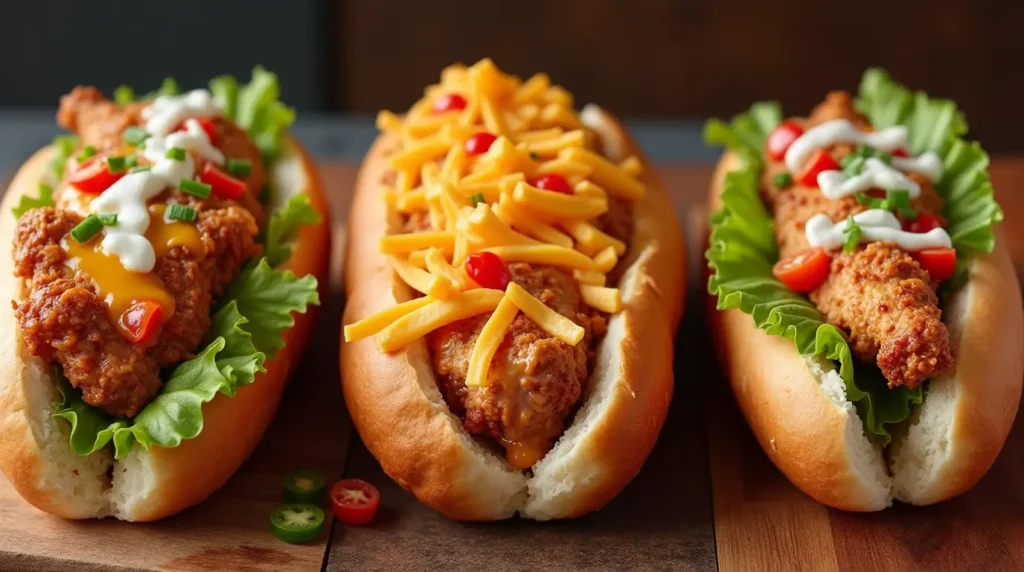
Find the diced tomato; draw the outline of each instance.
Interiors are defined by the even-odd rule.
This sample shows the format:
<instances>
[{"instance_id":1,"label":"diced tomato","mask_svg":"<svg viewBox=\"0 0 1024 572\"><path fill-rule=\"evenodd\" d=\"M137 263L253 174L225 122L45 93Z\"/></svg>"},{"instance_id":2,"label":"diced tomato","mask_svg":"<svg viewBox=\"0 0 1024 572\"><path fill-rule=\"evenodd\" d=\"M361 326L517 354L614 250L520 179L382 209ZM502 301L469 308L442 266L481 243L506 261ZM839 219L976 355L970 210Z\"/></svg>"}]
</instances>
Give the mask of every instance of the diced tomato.
<instances>
[{"instance_id":1,"label":"diced tomato","mask_svg":"<svg viewBox=\"0 0 1024 572\"><path fill-rule=\"evenodd\" d=\"M143 300L134 304L120 316L121 331L130 342L138 344L149 340L158 332L163 311L162 307L156 302Z\"/></svg>"},{"instance_id":2,"label":"diced tomato","mask_svg":"<svg viewBox=\"0 0 1024 572\"><path fill-rule=\"evenodd\" d=\"M469 277L482 287L499 290L505 290L511 280L511 275L508 268L502 259L494 253L484 251L471 254L465 259L464 266Z\"/></svg>"},{"instance_id":3,"label":"diced tomato","mask_svg":"<svg viewBox=\"0 0 1024 572\"><path fill-rule=\"evenodd\" d=\"M456 93L450 93L439 96L435 101L433 105L433 111L435 114L439 114L454 110L461 110L466 108L467 102L464 97Z\"/></svg>"},{"instance_id":4,"label":"diced tomato","mask_svg":"<svg viewBox=\"0 0 1024 572\"><path fill-rule=\"evenodd\" d=\"M907 150L901 147L896 149L891 152L891 155L895 157L906 158L910 156Z\"/></svg>"},{"instance_id":5,"label":"diced tomato","mask_svg":"<svg viewBox=\"0 0 1024 572\"><path fill-rule=\"evenodd\" d=\"M918 216L913 220L907 220L903 221L904 230L913 233L926 233L934 229L942 226L941 221L938 216L928 213L918 213Z\"/></svg>"},{"instance_id":6,"label":"diced tomato","mask_svg":"<svg viewBox=\"0 0 1024 572\"><path fill-rule=\"evenodd\" d=\"M766 142L766 152L771 159L775 161L782 161L786 152L792 143L804 133L804 129L797 124L791 121L784 121L768 135Z\"/></svg>"},{"instance_id":7,"label":"diced tomato","mask_svg":"<svg viewBox=\"0 0 1024 572\"><path fill-rule=\"evenodd\" d=\"M926 249L912 253L912 255L930 275L934 279L941 282L949 278L954 274L956 267L956 251L952 248L935 248L931 249Z\"/></svg>"},{"instance_id":8,"label":"diced tomato","mask_svg":"<svg viewBox=\"0 0 1024 572\"><path fill-rule=\"evenodd\" d=\"M840 169L840 165L823 149L817 149L811 156L804 168L797 177L798 182L807 187L818 187L817 177L821 172Z\"/></svg>"},{"instance_id":9,"label":"diced tomato","mask_svg":"<svg viewBox=\"0 0 1024 572\"><path fill-rule=\"evenodd\" d=\"M528 184L540 189L566 194L573 194L573 189L567 180L559 174L548 174L527 180Z\"/></svg>"},{"instance_id":10,"label":"diced tomato","mask_svg":"<svg viewBox=\"0 0 1024 572\"><path fill-rule=\"evenodd\" d=\"M780 260L773 266L773 274L789 288L794 291L803 293L810 292L818 288L827 278L830 272L831 257L827 251L821 247L807 249L791 258Z\"/></svg>"},{"instance_id":11,"label":"diced tomato","mask_svg":"<svg viewBox=\"0 0 1024 572\"><path fill-rule=\"evenodd\" d=\"M875 189L870 189L865 193L869 196L874 198L885 199L886 197L886 192L881 189L873 188Z\"/></svg>"},{"instance_id":12,"label":"diced tomato","mask_svg":"<svg viewBox=\"0 0 1024 572\"><path fill-rule=\"evenodd\" d=\"M469 137L464 143L465 151L470 155L478 155L487 152L488 150L497 138L497 136L488 132L480 132Z\"/></svg>"},{"instance_id":13,"label":"diced tomato","mask_svg":"<svg viewBox=\"0 0 1024 572\"><path fill-rule=\"evenodd\" d=\"M211 162L206 162L200 175L199 180L212 186L212 194L226 199L237 200L244 196L246 189L246 184L242 181L231 176L223 171Z\"/></svg>"},{"instance_id":14,"label":"diced tomato","mask_svg":"<svg viewBox=\"0 0 1024 572\"><path fill-rule=\"evenodd\" d=\"M360 479L345 479L337 482L332 486L331 495L332 508L337 518L346 524L356 526L367 524L376 516L380 499L379 491L372 485Z\"/></svg>"},{"instance_id":15,"label":"diced tomato","mask_svg":"<svg viewBox=\"0 0 1024 572\"><path fill-rule=\"evenodd\" d=\"M126 174L125 169L115 173L111 173L107 165L106 159L102 156L97 155L78 165L70 175L68 179L69 183L82 192L92 194L100 194Z\"/></svg>"}]
</instances>

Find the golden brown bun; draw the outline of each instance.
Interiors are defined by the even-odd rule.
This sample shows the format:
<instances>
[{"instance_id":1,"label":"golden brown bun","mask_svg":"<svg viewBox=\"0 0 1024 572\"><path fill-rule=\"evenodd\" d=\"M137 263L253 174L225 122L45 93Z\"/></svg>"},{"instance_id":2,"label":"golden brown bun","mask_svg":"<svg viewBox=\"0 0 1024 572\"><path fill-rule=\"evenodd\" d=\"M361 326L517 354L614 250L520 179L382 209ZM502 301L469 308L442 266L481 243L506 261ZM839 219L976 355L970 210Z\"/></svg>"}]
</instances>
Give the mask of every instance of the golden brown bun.
<instances>
[{"instance_id":1,"label":"golden brown bun","mask_svg":"<svg viewBox=\"0 0 1024 572\"><path fill-rule=\"evenodd\" d=\"M999 240L993 253L971 258L969 283L952 297L944 311L956 358L956 371L930 382L924 403L900 429L895 430L887 461L880 449L869 442L853 405L845 399L844 384L827 362L802 359L792 342L754 329L751 317L738 310L713 311L711 321L721 359L736 400L767 456L796 485L818 501L837 508L854 511L875 511L889 506L894 498L917 505L939 502L968 490L983 476L997 456L1012 425L1020 398L1024 364L1021 353L1024 342L1024 318L1017 278L1004 245ZM726 172L738 168L738 156L726 152L714 173L710 203L713 211L721 207L719 197Z\"/></svg>"},{"instance_id":2,"label":"golden brown bun","mask_svg":"<svg viewBox=\"0 0 1024 572\"><path fill-rule=\"evenodd\" d=\"M468 520L494 520L519 514L534 519L571 518L603 507L636 475L651 450L665 418L672 391L672 339L683 305L685 257L681 233L667 197L645 163L646 196L635 205L636 230L625 260L628 267L620 282L625 310L610 320L608 333L599 348L595 369L586 389L583 404L569 429L529 475L511 468L499 455L470 436L439 393L429 354L423 339L391 355L380 353L371 337L341 346L341 364L344 394L355 425L368 449L377 457L386 473L426 504L450 517ZM378 249L378 239L399 224L398 214L389 211L380 194L380 181L387 168L387 157L397 146L395 138L382 134L368 153L359 177L350 217L345 281L348 298L344 324L355 322L412 297L412 291L395 275ZM582 114L583 121L600 135L606 155L618 161L633 153L645 159L617 121L597 107L588 107Z\"/></svg>"},{"instance_id":3,"label":"golden brown bun","mask_svg":"<svg viewBox=\"0 0 1024 572\"><path fill-rule=\"evenodd\" d=\"M179 447L167 449L155 445L148 452L137 449L117 462L107 450L82 458L70 452L67 443L67 425L50 417L57 394L49 369L41 360L26 354L10 303L0 304L0 435L0 467L24 499L40 509L65 518L116 517L127 520L150 521L174 514L205 499L227 481L257 444L275 412L291 368L299 358L316 315L312 308L304 314L295 314L295 326L283 335L287 345L265 364L268 371L257 375L254 383L239 390L234 398L218 395L203 407L204 429L196 438L183 441ZM317 172L303 148L289 138L284 153L269 174L277 192L274 201L282 204L291 195L304 191L324 219L320 225L304 225L298 230L293 257L282 266L299 275L315 275L323 289L326 279L330 242L328 209ZM7 214L23 195L35 194L50 154L49 147L36 153L18 172L0 207ZM9 248L0 253L0 293L1 300L17 300L23 295L22 281L14 279L12 253ZM0 244L13 245L15 226L14 216L0 216Z\"/></svg>"}]
</instances>

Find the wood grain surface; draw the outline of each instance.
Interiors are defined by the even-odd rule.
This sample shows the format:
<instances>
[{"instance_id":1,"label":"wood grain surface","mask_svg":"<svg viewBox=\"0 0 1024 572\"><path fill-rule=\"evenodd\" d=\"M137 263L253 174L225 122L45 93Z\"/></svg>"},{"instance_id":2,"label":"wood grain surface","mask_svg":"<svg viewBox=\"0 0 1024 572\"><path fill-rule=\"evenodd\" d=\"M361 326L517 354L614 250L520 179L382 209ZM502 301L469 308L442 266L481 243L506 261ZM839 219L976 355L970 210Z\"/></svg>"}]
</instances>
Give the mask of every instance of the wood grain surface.
<instances>
[{"instance_id":1,"label":"wood grain surface","mask_svg":"<svg viewBox=\"0 0 1024 572\"><path fill-rule=\"evenodd\" d=\"M675 399L659 443L643 471L604 511L572 522L538 523L516 520L489 525L455 523L427 510L385 477L373 459L353 436L341 399L337 363L338 326L343 302L338 281L348 202L357 167L349 164L327 164L322 167L336 223L331 295L326 298L310 347L262 444L227 486L202 505L156 524L136 525L112 521L67 522L49 517L24 503L4 480L0 480L0 570L327 570L331 571L464 569L497 570L709 570L793 570L1024 569L1024 429L1020 420L995 467L972 492L950 502L927 508L898 507L873 515L848 514L820 507L789 484L760 451L732 402L713 360L705 329L705 306L698 271L691 272L690 301L677 342ZM316 543L299 547L279 542L268 533L267 514L279 501L280 477L299 466L317 468L332 476L341 474L370 480L382 488L381 517L371 526L359 528L336 525ZM692 271L704 264L700 250L707 216L703 205L711 167L676 165L659 170L688 235ZM993 162L992 177L1009 222L1024 218L1024 199L1014 188L1024 184L1024 159L1002 158ZM1001 228L1019 272L1024 268L1024 224L1008 223Z\"/></svg>"}]
</instances>

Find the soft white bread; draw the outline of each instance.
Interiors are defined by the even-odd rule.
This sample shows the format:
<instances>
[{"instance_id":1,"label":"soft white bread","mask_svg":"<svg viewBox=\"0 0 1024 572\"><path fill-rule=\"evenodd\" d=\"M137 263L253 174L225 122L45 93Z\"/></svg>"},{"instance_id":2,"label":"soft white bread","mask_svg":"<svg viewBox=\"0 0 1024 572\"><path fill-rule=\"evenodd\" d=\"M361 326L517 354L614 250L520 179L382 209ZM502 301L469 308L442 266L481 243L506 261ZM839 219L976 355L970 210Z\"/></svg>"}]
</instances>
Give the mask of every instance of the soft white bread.
<instances>
[{"instance_id":1,"label":"soft white bread","mask_svg":"<svg viewBox=\"0 0 1024 572\"><path fill-rule=\"evenodd\" d=\"M712 311L711 322L721 360L739 407L769 459L798 487L821 503L849 511L876 511L891 505L893 498L920 505L938 502L967 491L984 475L1000 451L1012 425L1019 404L1023 374L1024 318L1017 278L1005 247L999 240L993 253L971 258L969 283L952 297L943 312L957 364L953 373L931 381L924 402L905 425L894 431L894 440L886 454L868 439L853 404L846 399L844 384L827 360L804 360L790 341L755 330L750 317L738 310ZM720 195L725 174L739 166L737 155L726 153L714 172L710 202L712 211L721 208Z\"/></svg>"},{"instance_id":2,"label":"soft white bread","mask_svg":"<svg viewBox=\"0 0 1024 572\"><path fill-rule=\"evenodd\" d=\"M156 446L145 452L139 448L116 462L107 450L83 458L69 451L67 422L51 417L58 396L49 366L25 351L10 301L24 296L23 282L14 278L11 248L0 253L0 328L0 467L23 498L42 510L66 518L114 517L135 521L149 521L173 514L204 500L227 481L252 451L275 413L290 371L299 358L315 318L315 311L295 315L296 325L284 334L286 346L265 364L268 371L257 375L254 383L239 390L233 399L219 394L203 407L204 431L194 439L183 441L179 447L167 449ZM322 224L299 227L293 257L283 266L298 275L315 275L325 285L330 245L328 208L318 176L306 152L295 141L287 140L283 156L274 163L268 175L275 190L275 202L282 205L293 194L306 193L323 218ZM48 147L36 153L17 173L1 205L0 244L12 245L16 221L9 213L21 196L35 193L51 153Z\"/></svg>"},{"instance_id":3,"label":"soft white bread","mask_svg":"<svg viewBox=\"0 0 1024 572\"><path fill-rule=\"evenodd\" d=\"M672 338L681 314L684 292L684 252L681 233L667 197L645 162L647 193L634 207L635 232L623 263L627 268L619 282L625 310L611 318L580 408L572 424L546 456L527 474L513 469L498 454L466 433L459 418L451 413L438 390L430 356L423 339L389 355L379 352L372 338L342 344L340 359L345 397L355 425L368 448L381 463L386 473L426 504L450 517L468 520L495 520L519 514L534 519L570 518L601 508L635 476L652 448L665 417L672 392ZM390 212L380 193L380 183L387 170L387 157L397 148L397 140L384 134L374 144L363 163L351 212L345 282L348 298L344 324L354 322L411 298L412 292L394 273L378 249L378 239L399 226L398 213ZM616 161L641 152L616 120L598 107L587 107L581 119L599 135L605 155Z\"/></svg>"}]
</instances>

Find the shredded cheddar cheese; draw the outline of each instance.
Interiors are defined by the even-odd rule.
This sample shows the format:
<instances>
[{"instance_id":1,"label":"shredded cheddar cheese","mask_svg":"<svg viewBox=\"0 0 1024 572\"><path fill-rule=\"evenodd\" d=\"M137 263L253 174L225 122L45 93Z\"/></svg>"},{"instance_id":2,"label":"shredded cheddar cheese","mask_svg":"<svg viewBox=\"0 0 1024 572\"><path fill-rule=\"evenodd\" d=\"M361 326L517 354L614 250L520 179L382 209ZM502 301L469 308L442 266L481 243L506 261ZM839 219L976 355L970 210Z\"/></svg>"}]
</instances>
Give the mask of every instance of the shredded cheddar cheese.
<instances>
[{"instance_id":1,"label":"shredded cheddar cheese","mask_svg":"<svg viewBox=\"0 0 1024 572\"><path fill-rule=\"evenodd\" d=\"M373 336L381 351L396 351L439 327L481 314L491 313L477 338L470 359L467 385L485 387L493 358L519 311L562 343L577 345L586 331L570 317L560 315L513 280L504 292L480 287L466 271L467 258L488 251L505 262L559 267L571 272L584 303L596 311L615 314L623 309L620 290L608 286L608 276L628 250L630 245L607 233L602 217L610 209L642 198L646 190L639 178L645 166L634 156L617 163L600 156L595 133L581 122L570 93L552 83L547 75L538 73L525 81L502 72L487 58L470 67L455 65L443 70L440 84L429 87L403 117L383 110L377 117L377 128L396 137L399 145L387 159L391 173L380 189L394 223L378 245L399 279L423 295L344 327L347 342ZM548 175L562 177L564 193L538 187L538 178ZM483 149L465 144L483 132L494 136ZM466 103L450 109L439 99L455 94Z\"/></svg>"},{"instance_id":2,"label":"shredded cheddar cheese","mask_svg":"<svg viewBox=\"0 0 1024 572\"><path fill-rule=\"evenodd\" d=\"M510 296L505 296L482 328L471 354L466 381L466 385L470 387L479 387L487 385L487 376L491 360L503 340L508 329L518 313L519 309Z\"/></svg>"}]
</instances>

